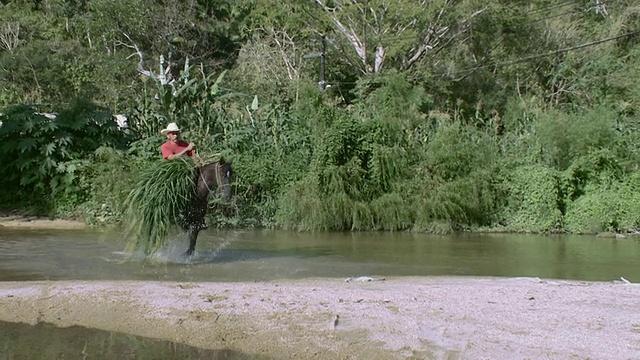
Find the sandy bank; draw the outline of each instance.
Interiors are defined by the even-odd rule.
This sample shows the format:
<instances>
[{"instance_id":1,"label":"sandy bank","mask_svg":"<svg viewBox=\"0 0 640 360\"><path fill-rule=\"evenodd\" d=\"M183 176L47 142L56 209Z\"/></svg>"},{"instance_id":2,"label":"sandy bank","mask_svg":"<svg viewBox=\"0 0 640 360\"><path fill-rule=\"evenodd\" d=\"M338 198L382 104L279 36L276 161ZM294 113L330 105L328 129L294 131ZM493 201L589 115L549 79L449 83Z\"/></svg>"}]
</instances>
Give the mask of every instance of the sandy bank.
<instances>
[{"instance_id":1,"label":"sandy bank","mask_svg":"<svg viewBox=\"0 0 640 360\"><path fill-rule=\"evenodd\" d=\"M169 340L211 349L233 349L249 353L267 355L277 359L631 359L640 354L640 286L621 283L598 283L528 279L457 278L396 278L370 282L348 282L338 279L316 279L259 283L90 282L0 282L0 320L27 323L47 322L62 326L78 325Z\"/></svg>"},{"instance_id":2,"label":"sandy bank","mask_svg":"<svg viewBox=\"0 0 640 360\"><path fill-rule=\"evenodd\" d=\"M58 219L50 219L46 217L31 216L9 215L2 214L0 217L0 229L4 228L11 229L83 229L87 227L85 223L76 220Z\"/></svg>"}]
</instances>

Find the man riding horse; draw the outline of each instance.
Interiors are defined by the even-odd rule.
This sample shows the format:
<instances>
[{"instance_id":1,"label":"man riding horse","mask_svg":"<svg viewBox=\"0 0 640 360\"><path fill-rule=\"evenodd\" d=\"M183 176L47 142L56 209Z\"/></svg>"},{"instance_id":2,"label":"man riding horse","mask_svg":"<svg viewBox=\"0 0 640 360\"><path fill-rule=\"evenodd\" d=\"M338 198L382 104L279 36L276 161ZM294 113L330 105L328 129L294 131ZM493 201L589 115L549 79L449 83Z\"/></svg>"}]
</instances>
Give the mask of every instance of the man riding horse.
<instances>
[{"instance_id":1,"label":"man riding horse","mask_svg":"<svg viewBox=\"0 0 640 360\"><path fill-rule=\"evenodd\" d=\"M211 192L217 189L221 198L225 200L229 199L231 194L229 180L231 173L231 166L223 160L201 166L198 170L197 188L189 209L184 209L180 225L188 234L189 240L189 247L184 256L191 256L194 252L199 231L206 228L204 220L208 206L208 199ZM195 152L193 143L188 143L180 138L180 130L176 123L170 123L167 127L160 132L167 136L167 141L161 145L161 149L162 155L165 160L171 160L183 156L197 157Z\"/></svg>"}]
</instances>

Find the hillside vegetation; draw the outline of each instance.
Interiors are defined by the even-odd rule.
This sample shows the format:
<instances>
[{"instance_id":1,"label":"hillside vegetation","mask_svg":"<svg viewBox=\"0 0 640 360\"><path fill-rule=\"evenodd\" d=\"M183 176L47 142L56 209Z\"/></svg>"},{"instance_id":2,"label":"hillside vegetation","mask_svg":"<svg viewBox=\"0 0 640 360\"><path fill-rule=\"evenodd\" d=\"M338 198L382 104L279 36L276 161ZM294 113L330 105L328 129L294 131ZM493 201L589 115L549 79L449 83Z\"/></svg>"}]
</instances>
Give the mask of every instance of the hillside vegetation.
<instances>
[{"instance_id":1,"label":"hillside vegetation","mask_svg":"<svg viewBox=\"0 0 640 360\"><path fill-rule=\"evenodd\" d=\"M315 231L342 230L381 230L444 233L454 231L567 232L573 233L632 232L640 228L640 184L638 134L640 126L640 4L636 1L614 0L533 1L297 0L286 2L271 0L5 0L0 3L0 208L81 218L91 224L121 224L125 213L124 202L142 171L162 161L159 148L164 139L159 130L175 120L202 156L222 154L233 163L233 201L223 204L212 202L208 222L219 227L263 227ZM119 129L114 115L127 115L129 128Z\"/></svg>"}]
</instances>

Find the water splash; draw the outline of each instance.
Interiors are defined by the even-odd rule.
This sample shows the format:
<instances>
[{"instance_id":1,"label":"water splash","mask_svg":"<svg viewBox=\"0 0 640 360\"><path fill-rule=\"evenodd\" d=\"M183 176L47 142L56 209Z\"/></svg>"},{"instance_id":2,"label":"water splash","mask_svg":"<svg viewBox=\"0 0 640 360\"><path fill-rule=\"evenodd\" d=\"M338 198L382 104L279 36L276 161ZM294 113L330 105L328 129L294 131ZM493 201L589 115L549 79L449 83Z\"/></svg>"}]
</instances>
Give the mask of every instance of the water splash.
<instances>
[{"instance_id":1,"label":"water splash","mask_svg":"<svg viewBox=\"0 0 640 360\"><path fill-rule=\"evenodd\" d=\"M196 264L214 262L226 248L234 241L238 239L238 235L220 237L219 241L215 241L215 245L210 250L200 251L196 250L192 256L184 256L185 251L188 247L189 241L186 233L181 233L168 243L168 247L164 250L159 251L152 255L144 257L143 254L144 261L150 261L156 263L179 264Z\"/></svg>"}]
</instances>

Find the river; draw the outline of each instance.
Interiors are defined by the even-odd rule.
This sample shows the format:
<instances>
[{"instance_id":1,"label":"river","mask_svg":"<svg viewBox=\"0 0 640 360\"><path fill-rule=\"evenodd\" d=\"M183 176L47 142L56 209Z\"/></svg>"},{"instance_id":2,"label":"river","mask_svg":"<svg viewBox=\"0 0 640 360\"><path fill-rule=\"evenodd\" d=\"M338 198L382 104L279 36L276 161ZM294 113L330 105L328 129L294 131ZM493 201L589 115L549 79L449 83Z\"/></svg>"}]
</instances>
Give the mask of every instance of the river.
<instances>
[{"instance_id":1,"label":"river","mask_svg":"<svg viewBox=\"0 0 640 360\"><path fill-rule=\"evenodd\" d=\"M623 238L586 236L553 236L506 234L464 234L441 236L400 232L328 233L305 233L263 230L229 231L207 230L200 233L196 255L187 261L180 256L187 246L185 235L176 234L170 248L149 262L137 255L127 261L121 233L115 230L44 230L0 229L0 281L53 280L158 280L181 281L262 281L318 277L345 278L359 276L383 277L404 276L470 276L529 277L597 281L609 281L624 278L632 282L640 282L640 273L636 270L640 257L640 239L636 237Z\"/></svg>"}]
</instances>

